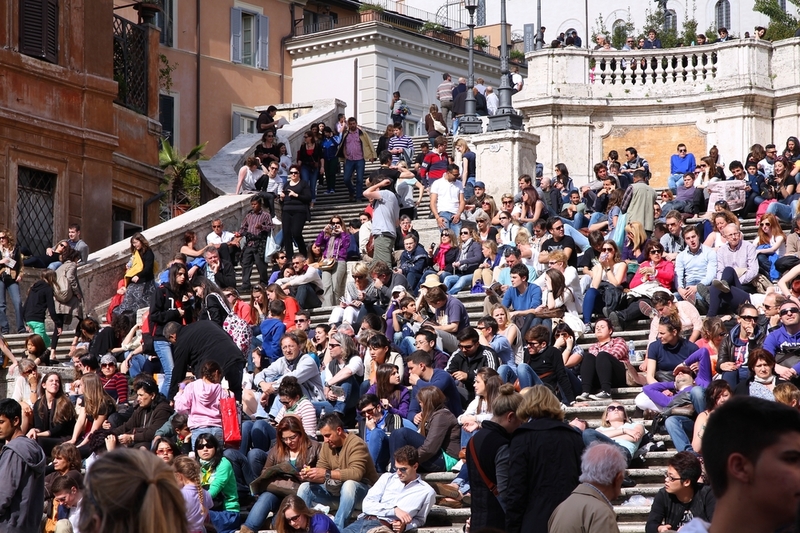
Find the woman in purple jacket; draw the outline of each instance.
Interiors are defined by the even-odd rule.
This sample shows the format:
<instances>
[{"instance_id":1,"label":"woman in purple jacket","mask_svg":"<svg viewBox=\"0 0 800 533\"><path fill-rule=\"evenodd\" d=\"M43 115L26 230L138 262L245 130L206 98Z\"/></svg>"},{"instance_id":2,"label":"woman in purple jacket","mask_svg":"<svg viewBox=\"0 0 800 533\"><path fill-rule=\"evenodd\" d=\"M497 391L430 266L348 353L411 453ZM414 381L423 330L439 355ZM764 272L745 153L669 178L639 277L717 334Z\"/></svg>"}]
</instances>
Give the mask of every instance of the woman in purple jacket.
<instances>
[{"instance_id":1,"label":"woman in purple jacket","mask_svg":"<svg viewBox=\"0 0 800 533\"><path fill-rule=\"evenodd\" d=\"M315 243L322 251L322 259L319 266L325 265L332 262L333 266L329 268L321 268L324 291L322 301L322 306L331 307L338 305L339 301L343 296L347 277L347 252L350 245L351 235L346 229L340 216L334 215L316 238Z\"/></svg>"}]
</instances>

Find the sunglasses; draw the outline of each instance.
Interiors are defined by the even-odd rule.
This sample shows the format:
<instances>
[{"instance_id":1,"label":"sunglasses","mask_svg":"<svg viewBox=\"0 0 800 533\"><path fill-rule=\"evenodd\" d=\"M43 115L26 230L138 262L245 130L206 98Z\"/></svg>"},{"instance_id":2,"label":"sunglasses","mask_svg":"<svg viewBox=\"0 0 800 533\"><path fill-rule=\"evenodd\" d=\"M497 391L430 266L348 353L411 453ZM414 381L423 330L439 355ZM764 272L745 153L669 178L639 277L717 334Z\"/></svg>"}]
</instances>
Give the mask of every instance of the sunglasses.
<instances>
[{"instance_id":1,"label":"sunglasses","mask_svg":"<svg viewBox=\"0 0 800 533\"><path fill-rule=\"evenodd\" d=\"M296 171L291 171L287 174L292 175L297 175L300 173Z\"/></svg>"},{"instance_id":2,"label":"sunglasses","mask_svg":"<svg viewBox=\"0 0 800 533\"><path fill-rule=\"evenodd\" d=\"M331 348L336 347L340 347L341 345L342 344L329 343L329 347Z\"/></svg>"},{"instance_id":3,"label":"sunglasses","mask_svg":"<svg viewBox=\"0 0 800 533\"><path fill-rule=\"evenodd\" d=\"M469 350L473 349L476 345L476 344L467 345L459 344L458 347L459 349L464 350Z\"/></svg>"},{"instance_id":4,"label":"sunglasses","mask_svg":"<svg viewBox=\"0 0 800 533\"><path fill-rule=\"evenodd\" d=\"M607 412L611 412L615 410L623 412L625 412L625 407L621 405L611 405L607 407Z\"/></svg>"},{"instance_id":5,"label":"sunglasses","mask_svg":"<svg viewBox=\"0 0 800 533\"><path fill-rule=\"evenodd\" d=\"M685 149L681 149L677 151L680 153L685 153L688 151Z\"/></svg>"},{"instance_id":6,"label":"sunglasses","mask_svg":"<svg viewBox=\"0 0 800 533\"><path fill-rule=\"evenodd\" d=\"M103 368L112 367L116 367L116 364L112 363L109 363L105 364L101 364L102 369Z\"/></svg>"},{"instance_id":7,"label":"sunglasses","mask_svg":"<svg viewBox=\"0 0 800 533\"><path fill-rule=\"evenodd\" d=\"M367 276L363 275L355 275L352 277L356 280L361 279L363 279Z\"/></svg>"},{"instance_id":8,"label":"sunglasses","mask_svg":"<svg viewBox=\"0 0 800 533\"><path fill-rule=\"evenodd\" d=\"M796 314L800 313L800 309L796 307L790 307L792 308L782 309L779 314L781 317L785 316L789 314Z\"/></svg>"},{"instance_id":9,"label":"sunglasses","mask_svg":"<svg viewBox=\"0 0 800 533\"><path fill-rule=\"evenodd\" d=\"M199 443L199 441L196 445L196 449L198 450L205 449L215 449L215 445L214 447L211 443L205 442L207 443Z\"/></svg>"},{"instance_id":10,"label":"sunglasses","mask_svg":"<svg viewBox=\"0 0 800 533\"><path fill-rule=\"evenodd\" d=\"M749 321L753 322L757 320L758 318L757 316L751 315L740 315L740 319Z\"/></svg>"},{"instance_id":11,"label":"sunglasses","mask_svg":"<svg viewBox=\"0 0 800 533\"><path fill-rule=\"evenodd\" d=\"M760 224L761 227L771 227L771 224L769 222L765 222Z\"/></svg>"},{"instance_id":12,"label":"sunglasses","mask_svg":"<svg viewBox=\"0 0 800 533\"><path fill-rule=\"evenodd\" d=\"M213 225L212 223L212 228L222 228L222 225Z\"/></svg>"},{"instance_id":13,"label":"sunglasses","mask_svg":"<svg viewBox=\"0 0 800 533\"><path fill-rule=\"evenodd\" d=\"M470 232L466 231L462 231L461 233L460 231L460 235L470 235Z\"/></svg>"},{"instance_id":14,"label":"sunglasses","mask_svg":"<svg viewBox=\"0 0 800 533\"><path fill-rule=\"evenodd\" d=\"M663 252L660 250L652 250L649 252L651 256L656 254L661 255Z\"/></svg>"},{"instance_id":15,"label":"sunglasses","mask_svg":"<svg viewBox=\"0 0 800 533\"><path fill-rule=\"evenodd\" d=\"M604 247L603 246L602 251L607 252L615 252L615 250L613 248L609 247Z\"/></svg>"},{"instance_id":16,"label":"sunglasses","mask_svg":"<svg viewBox=\"0 0 800 533\"><path fill-rule=\"evenodd\" d=\"M552 227L552 230L557 231L563 230L564 228L563 224L562 226L555 227Z\"/></svg>"},{"instance_id":17,"label":"sunglasses","mask_svg":"<svg viewBox=\"0 0 800 533\"><path fill-rule=\"evenodd\" d=\"M295 319L294 323L303 323L307 322L307 319Z\"/></svg>"}]
</instances>

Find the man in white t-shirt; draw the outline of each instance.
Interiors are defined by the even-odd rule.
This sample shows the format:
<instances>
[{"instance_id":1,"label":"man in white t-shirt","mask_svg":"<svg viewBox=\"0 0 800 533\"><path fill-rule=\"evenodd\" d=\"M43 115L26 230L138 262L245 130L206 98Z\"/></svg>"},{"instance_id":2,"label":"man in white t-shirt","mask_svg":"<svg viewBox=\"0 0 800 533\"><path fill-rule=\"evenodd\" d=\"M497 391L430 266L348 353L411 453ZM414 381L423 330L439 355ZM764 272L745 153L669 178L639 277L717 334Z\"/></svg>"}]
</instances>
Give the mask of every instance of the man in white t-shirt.
<instances>
[{"instance_id":1,"label":"man in white t-shirt","mask_svg":"<svg viewBox=\"0 0 800 533\"><path fill-rule=\"evenodd\" d=\"M461 228L461 216L465 208L465 201L463 191L463 186L459 180L460 170L458 166L450 163L442 179L435 180L430 190L430 206L439 228L444 229L449 228L458 235Z\"/></svg>"},{"instance_id":2,"label":"man in white t-shirt","mask_svg":"<svg viewBox=\"0 0 800 533\"><path fill-rule=\"evenodd\" d=\"M225 230L221 219L217 218L212 221L212 231L206 238L207 245L217 247L221 259L228 261L235 267L237 263L236 260L240 251L239 243L241 239L235 237L234 233Z\"/></svg>"}]
</instances>

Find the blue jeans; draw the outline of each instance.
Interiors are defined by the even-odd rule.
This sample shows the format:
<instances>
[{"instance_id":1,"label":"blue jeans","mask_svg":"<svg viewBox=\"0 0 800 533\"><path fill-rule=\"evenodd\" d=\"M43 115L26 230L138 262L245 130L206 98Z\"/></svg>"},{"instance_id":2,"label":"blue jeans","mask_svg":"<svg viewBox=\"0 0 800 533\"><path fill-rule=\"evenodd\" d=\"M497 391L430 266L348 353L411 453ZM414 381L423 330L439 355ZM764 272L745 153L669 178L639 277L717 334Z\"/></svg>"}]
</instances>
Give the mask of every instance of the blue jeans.
<instances>
[{"instance_id":1,"label":"blue jeans","mask_svg":"<svg viewBox=\"0 0 800 533\"><path fill-rule=\"evenodd\" d=\"M405 445L410 445L416 448L420 448L424 443L426 438L416 431L406 428L400 428L395 430L389 435L390 451L390 455L392 459L392 470L394 470L394 452ZM446 467L443 452L441 449L436 451L435 455L426 461L420 463L419 472L444 472Z\"/></svg>"},{"instance_id":2,"label":"blue jeans","mask_svg":"<svg viewBox=\"0 0 800 533\"><path fill-rule=\"evenodd\" d=\"M223 442L223 431L221 426L201 426L203 427L190 428L192 433L191 436L191 449L195 451L195 444L197 439L201 434L208 433L213 435L221 442Z\"/></svg>"},{"instance_id":3,"label":"blue jeans","mask_svg":"<svg viewBox=\"0 0 800 533\"><path fill-rule=\"evenodd\" d=\"M705 393L706 388L699 385L695 385L690 391L690 399L694 408L696 413L700 413L706 410Z\"/></svg>"},{"instance_id":4,"label":"blue jeans","mask_svg":"<svg viewBox=\"0 0 800 533\"><path fill-rule=\"evenodd\" d=\"M250 420L243 421L241 430L242 434L242 439L240 447L241 453L247 454L251 447L257 449L268 451L276 437L276 431L268 421L264 419L259 419L254 421Z\"/></svg>"},{"instance_id":5,"label":"blue jeans","mask_svg":"<svg viewBox=\"0 0 800 533\"><path fill-rule=\"evenodd\" d=\"M297 492L297 496L303 500L308 507L312 507L318 503L328 506L335 506L338 500L338 508L335 515L334 522L340 531L344 529L347 521L356 505L361 503L366 495L369 487L362 483L351 480L347 480L342 483L339 496L333 496L328 492L323 484L305 482L300 485Z\"/></svg>"},{"instance_id":6,"label":"blue jeans","mask_svg":"<svg viewBox=\"0 0 800 533\"><path fill-rule=\"evenodd\" d=\"M585 236L572 226L566 223L565 228L565 235L572 237L574 241L576 246L580 249L580 253L586 251L590 246L589 242L587 237ZM579 253L577 249L574 253Z\"/></svg>"},{"instance_id":7,"label":"blue jeans","mask_svg":"<svg viewBox=\"0 0 800 533\"><path fill-rule=\"evenodd\" d=\"M669 176L668 181L668 188L673 194L677 194L677 189L678 185L682 183L685 175L678 173L677 174L673 174ZM662 210L666 213L668 210Z\"/></svg>"},{"instance_id":8,"label":"blue jeans","mask_svg":"<svg viewBox=\"0 0 800 533\"><path fill-rule=\"evenodd\" d=\"M15 312L16 328L12 333L22 333L26 332L23 317L21 297L18 283L12 283L7 285L0 281L0 333L8 335L10 326L6 313L6 292L11 298Z\"/></svg>"},{"instance_id":9,"label":"blue jeans","mask_svg":"<svg viewBox=\"0 0 800 533\"><path fill-rule=\"evenodd\" d=\"M689 417L675 415L667 418L665 424L667 430L675 446L678 451L687 451L692 452L694 451L691 444L691 439L693 435L694 423Z\"/></svg>"},{"instance_id":10,"label":"blue jeans","mask_svg":"<svg viewBox=\"0 0 800 533\"><path fill-rule=\"evenodd\" d=\"M408 336L404 336L402 332L395 333L393 338L396 346L397 346L401 355L405 356L409 355L416 350L415 341L414 337Z\"/></svg>"},{"instance_id":11,"label":"blue jeans","mask_svg":"<svg viewBox=\"0 0 800 533\"><path fill-rule=\"evenodd\" d=\"M278 510L282 499L268 491L259 495L257 500L251 509L244 525L253 531L258 531L264 529L272 529L269 527L262 527L270 513L275 514Z\"/></svg>"},{"instance_id":12,"label":"blue jeans","mask_svg":"<svg viewBox=\"0 0 800 533\"><path fill-rule=\"evenodd\" d=\"M140 354L133 355L129 363L129 374L132 379L138 375L142 373L142 369L147 360L145 356Z\"/></svg>"},{"instance_id":13,"label":"blue jeans","mask_svg":"<svg viewBox=\"0 0 800 533\"><path fill-rule=\"evenodd\" d=\"M559 217L565 225L569 225L575 229L579 230L584 227L587 227L587 219L585 215L581 213L576 213L572 220L563 217Z\"/></svg>"},{"instance_id":14,"label":"blue jeans","mask_svg":"<svg viewBox=\"0 0 800 533\"><path fill-rule=\"evenodd\" d=\"M307 165L303 164L300 169L301 173L301 177L304 181L308 182L311 190L311 201L314 202L316 198L317 187L317 183L319 175L319 168L316 166Z\"/></svg>"},{"instance_id":15,"label":"blue jeans","mask_svg":"<svg viewBox=\"0 0 800 533\"><path fill-rule=\"evenodd\" d=\"M605 213L597 212L593 213L592 213L589 219L589 223L587 227L588 227L601 221L606 215Z\"/></svg>"},{"instance_id":16,"label":"blue jeans","mask_svg":"<svg viewBox=\"0 0 800 533\"><path fill-rule=\"evenodd\" d=\"M219 511L209 510L209 519L216 530L220 533L234 533L241 527L241 518L240 513L228 511Z\"/></svg>"},{"instance_id":17,"label":"blue jeans","mask_svg":"<svg viewBox=\"0 0 800 533\"><path fill-rule=\"evenodd\" d=\"M447 221L447 227L453 231L457 236L459 233L462 225L460 221L457 223L451 222L455 214L451 212L444 211L440 211L438 215Z\"/></svg>"},{"instance_id":18,"label":"blue jeans","mask_svg":"<svg viewBox=\"0 0 800 533\"><path fill-rule=\"evenodd\" d=\"M370 455L374 463L379 474L386 472L390 457L389 435L383 430L377 428L369 433L369 439L367 443Z\"/></svg>"},{"instance_id":19,"label":"blue jeans","mask_svg":"<svg viewBox=\"0 0 800 533\"><path fill-rule=\"evenodd\" d=\"M448 294L455 295L465 288L469 289L471 286L473 276L471 273L466 275L450 275L445 278L444 282L448 290Z\"/></svg>"},{"instance_id":20,"label":"blue jeans","mask_svg":"<svg viewBox=\"0 0 800 533\"><path fill-rule=\"evenodd\" d=\"M474 196L474 184L476 181L475 177L468 178L465 186L464 187L464 196L465 200L468 200Z\"/></svg>"},{"instance_id":21,"label":"blue jeans","mask_svg":"<svg viewBox=\"0 0 800 533\"><path fill-rule=\"evenodd\" d=\"M365 165L365 160L363 159L355 161L345 159L343 181L350 195L354 195L357 200L361 200L363 193ZM355 171L356 175L355 187L351 179L352 175Z\"/></svg>"},{"instance_id":22,"label":"blue jeans","mask_svg":"<svg viewBox=\"0 0 800 533\"><path fill-rule=\"evenodd\" d=\"M797 201L795 200L789 205L783 204L779 202L772 202L767 208L766 213L775 215L779 220L786 222L791 222L794 216L795 211L797 207Z\"/></svg>"},{"instance_id":23,"label":"blue jeans","mask_svg":"<svg viewBox=\"0 0 800 533\"><path fill-rule=\"evenodd\" d=\"M626 448L620 445L604 434L594 429L588 428L582 432L582 436L584 443L587 448L595 442L599 442L608 444L612 444L619 447L619 448L624 454L629 464L632 458L630 451Z\"/></svg>"},{"instance_id":24,"label":"blue jeans","mask_svg":"<svg viewBox=\"0 0 800 533\"><path fill-rule=\"evenodd\" d=\"M458 129L460 121L460 117L456 117L454 116L452 123L452 135L454 136L458 133Z\"/></svg>"},{"instance_id":25,"label":"blue jeans","mask_svg":"<svg viewBox=\"0 0 800 533\"><path fill-rule=\"evenodd\" d=\"M478 430L471 432L467 431L462 428L461 433L461 440L460 438L461 447L464 448L468 445L470 439L476 434Z\"/></svg>"},{"instance_id":26,"label":"blue jeans","mask_svg":"<svg viewBox=\"0 0 800 533\"><path fill-rule=\"evenodd\" d=\"M171 345L168 341L154 341L154 349L161 363L164 378L161 386L159 390L165 397L169 398L168 394L170 388L174 364Z\"/></svg>"},{"instance_id":27,"label":"blue jeans","mask_svg":"<svg viewBox=\"0 0 800 533\"><path fill-rule=\"evenodd\" d=\"M359 398L360 386L354 375L337 385L344 389L345 401L336 401L332 402L327 400L323 401L311 401L319 414L322 408L326 408L329 414L331 406L335 412L344 415L347 408L354 408Z\"/></svg>"},{"instance_id":28,"label":"blue jeans","mask_svg":"<svg viewBox=\"0 0 800 533\"><path fill-rule=\"evenodd\" d=\"M520 388L522 389L536 385L543 385L543 382L528 364L522 363L517 365L517 378L520 384ZM505 365L501 365L501 367Z\"/></svg>"}]
</instances>

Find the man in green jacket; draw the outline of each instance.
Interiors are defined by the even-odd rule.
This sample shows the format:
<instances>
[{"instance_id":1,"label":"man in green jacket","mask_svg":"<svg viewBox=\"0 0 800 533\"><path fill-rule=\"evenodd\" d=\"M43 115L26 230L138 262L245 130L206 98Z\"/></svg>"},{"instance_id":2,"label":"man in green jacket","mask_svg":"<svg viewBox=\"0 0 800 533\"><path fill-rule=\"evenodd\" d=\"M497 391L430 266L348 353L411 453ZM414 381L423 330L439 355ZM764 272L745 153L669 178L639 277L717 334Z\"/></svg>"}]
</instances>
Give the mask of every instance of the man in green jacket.
<instances>
[{"instance_id":1,"label":"man in green jacket","mask_svg":"<svg viewBox=\"0 0 800 533\"><path fill-rule=\"evenodd\" d=\"M316 468L304 468L300 473L300 478L304 481L298 489L297 494L310 508L317 504L321 504L335 507L338 499L338 507L334 521L340 531L344 529L353 509L362 502L369 489L378 479L378 475L366 443L356 435L348 433L341 419L337 414L327 414L320 419L318 427L326 445L322 447Z\"/></svg>"}]
</instances>

